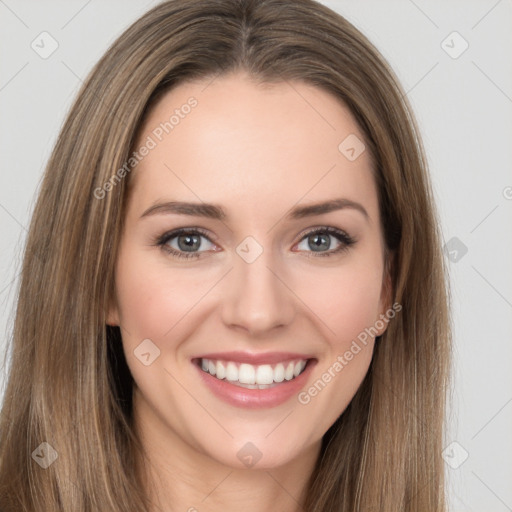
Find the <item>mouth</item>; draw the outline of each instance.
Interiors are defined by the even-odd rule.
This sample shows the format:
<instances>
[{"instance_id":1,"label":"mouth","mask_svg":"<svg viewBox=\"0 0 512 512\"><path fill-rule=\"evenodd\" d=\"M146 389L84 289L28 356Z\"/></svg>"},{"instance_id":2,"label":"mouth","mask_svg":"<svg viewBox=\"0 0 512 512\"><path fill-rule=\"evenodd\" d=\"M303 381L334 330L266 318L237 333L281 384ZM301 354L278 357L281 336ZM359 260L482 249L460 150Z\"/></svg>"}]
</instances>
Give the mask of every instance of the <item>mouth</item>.
<instances>
[{"instance_id":1,"label":"mouth","mask_svg":"<svg viewBox=\"0 0 512 512\"><path fill-rule=\"evenodd\" d=\"M317 359L303 354L278 353L254 355L240 352L231 352L219 354L210 354L195 358L191 361L197 369L201 382L217 397L235 407L253 409L275 407L288 401L306 385L313 368L318 361Z\"/></svg>"},{"instance_id":2,"label":"mouth","mask_svg":"<svg viewBox=\"0 0 512 512\"><path fill-rule=\"evenodd\" d=\"M243 387L247 389L270 389L285 381L290 381L298 377L305 369L308 363L312 359L298 359L285 361L274 364L268 364L256 365L232 361L203 358L196 358L194 363L199 366L203 372L207 373L219 380L224 380L235 386Z\"/></svg>"}]
</instances>

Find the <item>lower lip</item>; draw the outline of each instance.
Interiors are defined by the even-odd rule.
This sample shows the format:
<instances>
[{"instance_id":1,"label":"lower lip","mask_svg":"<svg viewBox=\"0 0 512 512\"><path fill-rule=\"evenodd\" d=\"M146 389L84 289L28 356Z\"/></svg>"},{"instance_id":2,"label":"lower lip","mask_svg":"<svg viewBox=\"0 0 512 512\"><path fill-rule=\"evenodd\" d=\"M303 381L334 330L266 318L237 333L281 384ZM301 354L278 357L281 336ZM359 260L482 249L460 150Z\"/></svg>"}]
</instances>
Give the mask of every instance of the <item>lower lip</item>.
<instances>
[{"instance_id":1,"label":"lower lip","mask_svg":"<svg viewBox=\"0 0 512 512\"><path fill-rule=\"evenodd\" d=\"M309 360L303 372L297 377L289 381L284 381L274 387L266 389L251 389L245 388L232 384L225 380L220 380L204 371L196 364L194 364L198 371L202 380L217 397L226 402L234 406L249 409L255 409L275 407L284 403L299 392L305 385L314 365L316 364L316 360Z\"/></svg>"}]
</instances>

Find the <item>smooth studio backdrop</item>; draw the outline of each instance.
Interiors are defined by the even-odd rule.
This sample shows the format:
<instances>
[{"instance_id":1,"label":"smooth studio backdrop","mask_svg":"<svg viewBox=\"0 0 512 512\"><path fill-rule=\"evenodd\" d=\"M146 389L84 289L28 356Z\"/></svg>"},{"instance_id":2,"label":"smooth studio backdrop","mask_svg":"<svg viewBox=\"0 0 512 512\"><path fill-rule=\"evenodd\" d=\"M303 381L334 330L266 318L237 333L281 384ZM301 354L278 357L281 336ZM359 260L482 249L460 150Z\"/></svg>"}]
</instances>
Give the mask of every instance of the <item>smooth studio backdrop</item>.
<instances>
[{"instance_id":1,"label":"smooth studio backdrop","mask_svg":"<svg viewBox=\"0 0 512 512\"><path fill-rule=\"evenodd\" d=\"M446 1L406 0L322 1L326 5L342 14L368 36L394 68L413 106L423 136L441 219L452 289L455 354L453 405L450 410L450 429L444 452L450 485L451 511L500 512L512 511L512 219L512 0ZM0 350L3 357L10 332L22 249L36 192L46 163L64 117L83 79L115 38L138 17L159 2L127 0L64 0L58 1L0 0ZM3 394L5 368L0 368L0 398Z\"/></svg>"}]
</instances>

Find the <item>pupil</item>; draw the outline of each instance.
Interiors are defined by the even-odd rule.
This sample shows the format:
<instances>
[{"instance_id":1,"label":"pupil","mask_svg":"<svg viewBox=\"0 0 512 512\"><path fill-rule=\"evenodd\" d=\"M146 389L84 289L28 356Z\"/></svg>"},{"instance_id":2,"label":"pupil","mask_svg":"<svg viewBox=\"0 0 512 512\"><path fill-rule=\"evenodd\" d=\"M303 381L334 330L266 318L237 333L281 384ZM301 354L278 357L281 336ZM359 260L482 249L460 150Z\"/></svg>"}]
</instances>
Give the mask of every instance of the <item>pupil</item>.
<instances>
[{"instance_id":1,"label":"pupil","mask_svg":"<svg viewBox=\"0 0 512 512\"><path fill-rule=\"evenodd\" d=\"M312 242L312 245L315 251L318 247L319 248L329 249L330 242L329 241L328 236L324 235L315 234L309 237L309 241ZM318 240L323 238L323 244L322 242L318 243Z\"/></svg>"},{"instance_id":2,"label":"pupil","mask_svg":"<svg viewBox=\"0 0 512 512\"><path fill-rule=\"evenodd\" d=\"M187 251L190 249L198 249L200 245L200 241L199 236L195 235L181 235L178 239L178 245L180 248L180 250L184 250ZM181 244L182 240L185 240L185 244Z\"/></svg>"}]
</instances>

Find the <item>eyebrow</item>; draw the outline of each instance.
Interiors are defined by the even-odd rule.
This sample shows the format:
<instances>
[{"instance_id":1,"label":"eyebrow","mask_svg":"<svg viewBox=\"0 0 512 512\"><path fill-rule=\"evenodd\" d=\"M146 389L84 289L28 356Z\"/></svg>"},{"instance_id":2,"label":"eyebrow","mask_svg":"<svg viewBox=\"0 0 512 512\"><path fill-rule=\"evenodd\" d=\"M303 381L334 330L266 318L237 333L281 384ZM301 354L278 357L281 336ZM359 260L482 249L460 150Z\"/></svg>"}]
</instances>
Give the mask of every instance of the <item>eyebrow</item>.
<instances>
[{"instance_id":1,"label":"eyebrow","mask_svg":"<svg viewBox=\"0 0 512 512\"><path fill-rule=\"evenodd\" d=\"M226 220L228 216L220 205L205 203L198 203L175 201L168 201L156 203L143 212L140 218L160 214L177 214L203 217L218 220ZM360 203L344 198L339 198L323 202L302 206L298 206L291 209L285 218L291 220L299 219L311 216L319 215L342 209L352 209L358 211L369 221L369 216L366 210Z\"/></svg>"}]
</instances>

